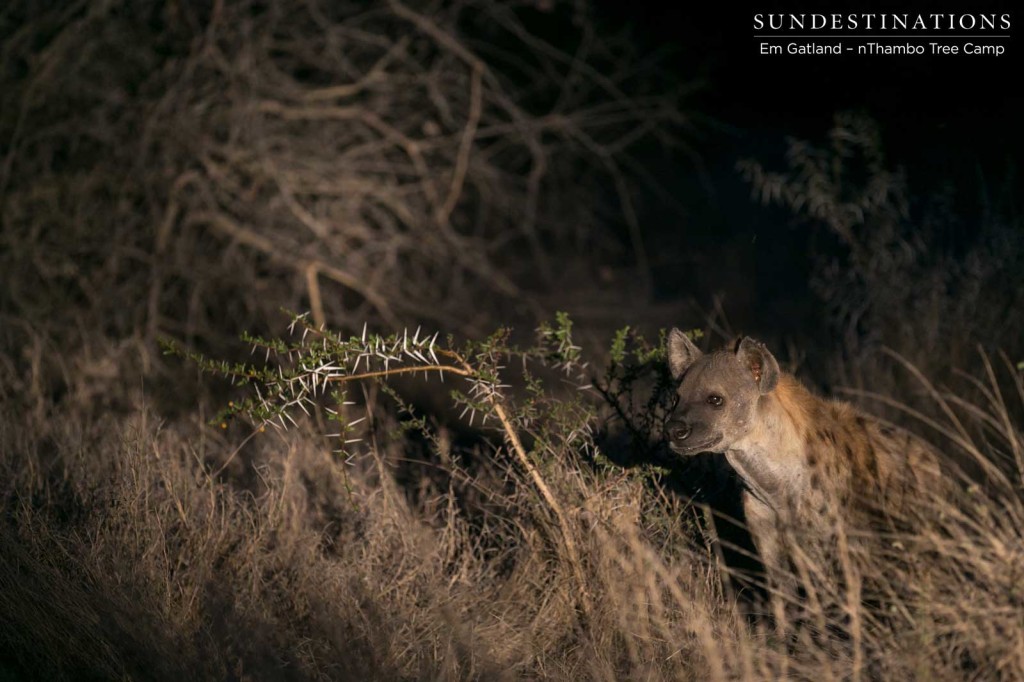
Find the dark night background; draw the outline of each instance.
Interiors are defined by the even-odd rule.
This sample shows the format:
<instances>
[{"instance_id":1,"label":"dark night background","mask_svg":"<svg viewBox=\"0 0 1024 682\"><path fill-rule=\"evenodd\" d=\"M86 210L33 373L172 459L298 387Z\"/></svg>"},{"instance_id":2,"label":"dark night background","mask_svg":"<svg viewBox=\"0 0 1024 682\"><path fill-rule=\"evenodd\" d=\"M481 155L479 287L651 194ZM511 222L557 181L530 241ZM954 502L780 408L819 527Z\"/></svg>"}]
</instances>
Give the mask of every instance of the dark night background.
<instances>
[{"instance_id":1,"label":"dark night background","mask_svg":"<svg viewBox=\"0 0 1024 682\"><path fill-rule=\"evenodd\" d=\"M811 233L793 230L783 212L759 207L735 168L738 159L754 157L781 166L787 138L819 140L837 111L863 112L878 122L889 163L906 169L911 187L952 189L952 211L958 218L943 237L956 246L970 242L983 209L983 195L999 185L1012 195L1024 188L1018 163L1024 148L1024 128L1019 123L1024 106L1024 61L1013 3L957 3L885 2L811 4L730 2L674 3L608 3L603 3L598 14L612 25L625 25L640 46L667 54L665 64L680 75L697 76L701 85L690 103L702 123L694 143L705 182L697 184L673 167L658 175L687 208L682 215L654 210L647 216L656 230L685 235L664 257L658 280L663 296L698 291L702 297L724 292L741 327L770 328L780 318L812 328L820 318L817 309L805 305ZM881 55L759 55L752 17L769 13L1009 13L1015 22L1003 56ZM720 268L678 268L679 260L697 244L704 248L725 242L735 248L731 255L756 279L752 298L746 282L729 281Z\"/></svg>"}]
</instances>

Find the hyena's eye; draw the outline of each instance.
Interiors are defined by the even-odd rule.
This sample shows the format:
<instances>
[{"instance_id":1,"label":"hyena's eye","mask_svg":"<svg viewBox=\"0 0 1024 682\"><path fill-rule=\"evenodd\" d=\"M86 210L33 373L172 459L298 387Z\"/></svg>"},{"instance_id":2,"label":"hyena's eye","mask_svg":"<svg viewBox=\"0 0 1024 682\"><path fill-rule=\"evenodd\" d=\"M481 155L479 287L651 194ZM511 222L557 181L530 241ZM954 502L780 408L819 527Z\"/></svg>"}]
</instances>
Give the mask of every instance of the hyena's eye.
<instances>
[{"instance_id":1,"label":"hyena's eye","mask_svg":"<svg viewBox=\"0 0 1024 682\"><path fill-rule=\"evenodd\" d=\"M706 399L706 402L710 405L714 407L721 407L724 403L724 398L717 394L709 394Z\"/></svg>"}]
</instances>

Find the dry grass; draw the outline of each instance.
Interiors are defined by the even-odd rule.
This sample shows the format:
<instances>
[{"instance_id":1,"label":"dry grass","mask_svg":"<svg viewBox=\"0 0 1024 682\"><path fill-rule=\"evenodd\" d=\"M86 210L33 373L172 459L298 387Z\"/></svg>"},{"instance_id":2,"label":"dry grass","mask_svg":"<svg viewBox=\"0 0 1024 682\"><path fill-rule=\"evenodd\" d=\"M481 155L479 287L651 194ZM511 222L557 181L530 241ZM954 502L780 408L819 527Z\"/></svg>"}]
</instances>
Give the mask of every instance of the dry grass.
<instances>
[{"instance_id":1,"label":"dry grass","mask_svg":"<svg viewBox=\"0 0 1024 682\"><path fill-rule=\"evenodd\" d=\"M1018 679L1024 672L1022 571L1024 567L1021 434L993 383L988 385L991 402L975 406L948 397L947 452L966 448L1001 471L957 500L936 499L918 509L914 531L880 536L851 529L833 552L835 567L797 563L804 593L783 611L760 615L726 583L687 506L644 475L589 465L570 450L545 461L539 473L567 516L559 527L526 469L503 448L481 442L473 452L440 437L432 456L422 460L386 411L375 410L371 442L346 465L308 425L282 432L269 429L250 440L191 420L161 427L146 410L127 418L91 418L58 406L42 422L8 413L2 422L4 508L0 643L8 672L49 678L428 679ZM1014 404L1024 396L1020 375L1013 371ZM580 551L576 559L563 550L566 531ZM575 560L581 559L587 600L583 602Z\"/></svg>"}]
</instances>

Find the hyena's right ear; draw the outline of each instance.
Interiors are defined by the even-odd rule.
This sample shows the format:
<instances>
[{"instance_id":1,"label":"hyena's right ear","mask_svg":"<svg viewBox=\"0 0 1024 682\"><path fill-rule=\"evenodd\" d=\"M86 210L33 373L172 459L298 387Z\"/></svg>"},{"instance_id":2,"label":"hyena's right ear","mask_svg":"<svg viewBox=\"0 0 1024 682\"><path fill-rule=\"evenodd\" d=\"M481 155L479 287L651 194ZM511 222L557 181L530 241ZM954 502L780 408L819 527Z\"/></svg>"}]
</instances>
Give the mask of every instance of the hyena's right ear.
<instances>
[{"instance_id":1,"label":"hyena's right ear","mask_svg":"<svg viewBox=\"0 0 1024 682\"><path fill-rule=\"evenodd\" d=\"M780 371L777 361L765 345L749 337L744 337L739 344L736 354L741 363L748 368L761 394L770 393L776 386L778 382Z\"/></svg>"},{"instance_id":2,"label":"hyena's right ear","mask_svg":"<svg viewBox=\"0 0 1024 682\"><path fill-rule=\"evenodd\" d=\"M677 328L673 328L668 335L667 348L667 357L671 374L674 379L679 379L688 368L703 354L684 333Z\"/></svg>"}]
</instances>

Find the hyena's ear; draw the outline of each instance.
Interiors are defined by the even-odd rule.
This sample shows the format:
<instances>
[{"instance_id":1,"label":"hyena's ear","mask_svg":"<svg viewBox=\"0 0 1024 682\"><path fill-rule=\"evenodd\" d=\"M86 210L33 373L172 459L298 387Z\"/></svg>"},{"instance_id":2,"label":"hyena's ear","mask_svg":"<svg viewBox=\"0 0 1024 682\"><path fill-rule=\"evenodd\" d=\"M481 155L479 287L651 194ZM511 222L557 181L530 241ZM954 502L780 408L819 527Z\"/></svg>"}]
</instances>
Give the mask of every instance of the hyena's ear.
<instances>
[{"instance_id":1,"label":"hyena's ear","mask_svg":"<svg viewBox=\"0 0 1024 682\"><path fill-rule=\"evenodd\" d=\"M737 350L737 357L744 366L748 368L759 388L761 394L770 393L777 386L780 370L777 361L765 345L749 337L744 337L739 344Z\"/></svg>"},{"instance_id":2,"label":"hyena's ear","mask_svg":"<svg viewBox=\"0 0 1024 682\"><path fill-rule=\"evenodd\" d=\"M684 333L677 328L673 328L668 335L667 348L667 357L671 374L674 379L679 379L688 368L703 354Z\"/></svg>"}]
</instances>

